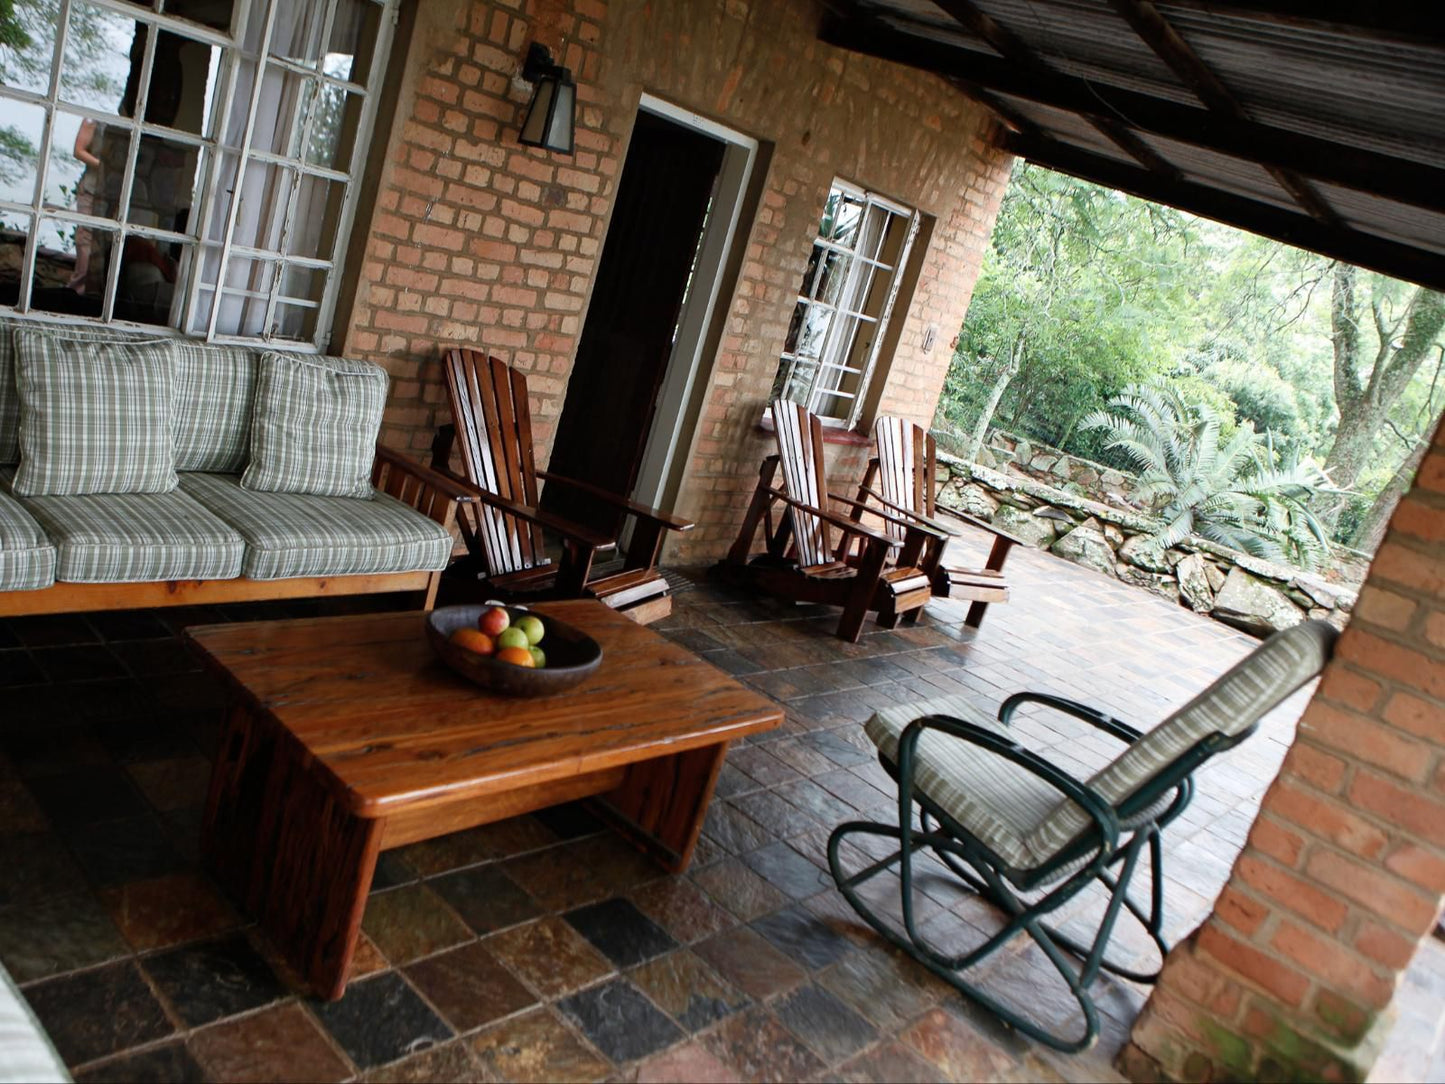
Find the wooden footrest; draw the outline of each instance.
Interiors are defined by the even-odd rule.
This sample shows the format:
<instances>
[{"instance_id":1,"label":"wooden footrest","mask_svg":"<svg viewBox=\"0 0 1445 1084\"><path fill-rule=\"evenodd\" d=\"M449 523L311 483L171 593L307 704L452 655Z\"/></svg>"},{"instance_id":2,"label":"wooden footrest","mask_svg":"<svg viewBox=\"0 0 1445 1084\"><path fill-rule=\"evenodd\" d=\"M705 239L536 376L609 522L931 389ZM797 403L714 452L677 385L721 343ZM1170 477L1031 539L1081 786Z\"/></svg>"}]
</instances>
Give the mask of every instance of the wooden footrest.
<instances>
[{"instance_id":1,"label":"wooden footrest","mask_svg":"<svg viewBox=\"0 0 1445 1084\"><path fill-rule=\"evenodd\" d=\"M969 570L949 569L948 574L950 588L949 597L965 601L996 602L1007 601L1009 594L1008 587L1001 573L991 570Z\"/></svg>"},{"instance_id":2,"label":"wooden footrest","mask_svg":"<svg viewBox=\"0 0 1445 1084\"><path fill-rule=\"evenodd\" d=\"M881 578L881 586L893 596L893 610L898 613L906 612L920 607L927 603L932 596L929 575L917 567L902 567L885 573Z\"/></svg>"},{"instance_id":3,"label":"wooden footrest","mask_svg":"<svg viewBox=\"0 0 1445 1084\"><path fill-rule=\"evenodd\" d=\"M668 584L663 576L654 569L638 569L619 573L588 583L587 591L614 610L625 612L639 622L645 624L671 613L671 601Z\"/></svg>"}]
</instances>

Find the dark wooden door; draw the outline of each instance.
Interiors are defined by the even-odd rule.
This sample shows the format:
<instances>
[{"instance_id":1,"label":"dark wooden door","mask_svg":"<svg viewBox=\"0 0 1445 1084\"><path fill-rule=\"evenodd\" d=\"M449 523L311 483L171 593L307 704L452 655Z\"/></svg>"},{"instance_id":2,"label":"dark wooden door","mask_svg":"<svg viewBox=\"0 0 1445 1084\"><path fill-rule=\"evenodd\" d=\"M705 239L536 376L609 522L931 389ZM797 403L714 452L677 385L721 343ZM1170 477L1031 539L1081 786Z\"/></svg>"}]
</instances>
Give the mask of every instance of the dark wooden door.
<instances>
[{"instance_id":1,"label":"dark wooden door","mask_svg":"<svg viewBox=\"0 0 1445 1084\"><path fill-rule=\"evenodd\" d=\"M647 112L639 112L628 151L593 293L570 379L549 468L625 496L630 493L638 474L699 241L725 149L724 143ZM619 517L610 506L558 486L544 486L542 507L573 520L608 531L617 529Z\"/></svg>"}]
</instances>

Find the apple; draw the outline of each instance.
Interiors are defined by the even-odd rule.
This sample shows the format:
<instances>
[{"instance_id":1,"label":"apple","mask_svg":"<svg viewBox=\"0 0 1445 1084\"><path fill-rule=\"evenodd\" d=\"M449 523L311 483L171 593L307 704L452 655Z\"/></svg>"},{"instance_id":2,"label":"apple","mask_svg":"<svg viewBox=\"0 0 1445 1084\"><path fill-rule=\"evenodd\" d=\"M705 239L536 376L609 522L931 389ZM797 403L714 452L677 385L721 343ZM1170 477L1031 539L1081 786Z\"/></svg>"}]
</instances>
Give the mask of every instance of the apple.
<instances>
[{"instance_id":1,"label":"apple","mask_svg":"<svg viewBox=\"0 0 1445 1084\"><path fill-rule=\"evenodd\" d=\"M496 647L499 651L506 648L513 648L530 649L530 643L525 632L521 628L513 626L503 629L495 638Z\"/></svg>"},{"instance_id":2,"label":"apple","mask_svg":"<svg viewBox=\"0 0 1445 1084\"><path fill-rule=\"evenodd\" d=\"M546 655L540 647L532 646L530 650L536 668L545 668L546 664Z\"/></svg>"},{"instance_id":3,"label":"apple","mask_svg":"<svg viewBox=\"0 0 1445 1084\"><path fill-rule=\"evenodd\" d=\"M479 630L494 638L496 638L511 625L510 615L504 607L494 606L483 611L479 617L478 622Z\"/></svg>"},{"instance_id":4,"label":"apple","mask_svg":"<svg viewBox=\"0 0 1445 1084\"><path fill-rule=\"evenodd\" d=\"M516 627L524 631L530 644L534 646L544 638L545 632L544 624L537 616L529 614L519 619L516 623Z\"/></svg>"}]
</instances>

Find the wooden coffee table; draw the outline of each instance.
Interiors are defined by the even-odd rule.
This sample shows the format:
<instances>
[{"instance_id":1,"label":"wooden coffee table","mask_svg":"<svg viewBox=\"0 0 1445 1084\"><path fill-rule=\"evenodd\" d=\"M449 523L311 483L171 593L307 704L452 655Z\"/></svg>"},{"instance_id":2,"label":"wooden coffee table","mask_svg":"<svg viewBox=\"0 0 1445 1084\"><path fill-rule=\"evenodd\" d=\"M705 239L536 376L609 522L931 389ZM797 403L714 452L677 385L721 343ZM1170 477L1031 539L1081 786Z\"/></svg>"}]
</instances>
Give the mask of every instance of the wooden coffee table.
<instances>
[{"instance_id":1,"label":"wooden coffee table","mask_svg":"<svg viewBox=\"0 0 1445 1084\"><path fill-rule=\"evenodd\" d=\"M258 921L302 981L330 1000L343 994L379 852L570 800L592 798L612 823L675 873L689 862L729 741L779 726L782 710L690 653L594 600L541 604L535 609L582 628L598 640L605 654L600 668L583 684L555 697L515 699L492 695L458 677L435 658L424 636L422 612L208 626L189 632L228 683L231 696L204 817L203 848L209 868Z\"/></svg>"}]
</instances>

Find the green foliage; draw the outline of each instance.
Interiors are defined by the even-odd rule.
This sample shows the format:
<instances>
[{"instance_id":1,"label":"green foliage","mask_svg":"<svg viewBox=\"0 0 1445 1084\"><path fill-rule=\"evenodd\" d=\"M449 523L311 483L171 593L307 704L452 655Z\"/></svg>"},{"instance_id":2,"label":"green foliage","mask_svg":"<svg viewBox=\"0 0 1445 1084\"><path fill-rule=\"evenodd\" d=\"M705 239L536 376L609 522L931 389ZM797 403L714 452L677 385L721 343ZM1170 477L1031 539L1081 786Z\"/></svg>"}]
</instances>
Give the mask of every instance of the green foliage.
<instances>
[{"instance_id":1,"label":"green foliage","mask_svg":"<svg viewBox=\"0 0 1445 1084\"><path fill-rule=\"evenodd\" d=\"M1301 461L1283 454L1272 434L1260 435L1246 422L1226 438L1218 410L1203 401L1189 399L1176 384L1161 380L1132 386L1110 400L1108 409L1094 411L1082 421L1081 428L1103 432L1107 450L1122 455L1139 476L1142 494L1161 523L1152 537L1162 548L1177 544L1192 534L1259 556L1313 570L1328 553L1328 531L1310 511L1307 503L1325 489L1328 481L1312 460Z\"/></svg>"}]
</instances>

